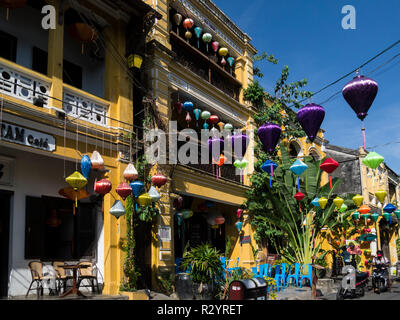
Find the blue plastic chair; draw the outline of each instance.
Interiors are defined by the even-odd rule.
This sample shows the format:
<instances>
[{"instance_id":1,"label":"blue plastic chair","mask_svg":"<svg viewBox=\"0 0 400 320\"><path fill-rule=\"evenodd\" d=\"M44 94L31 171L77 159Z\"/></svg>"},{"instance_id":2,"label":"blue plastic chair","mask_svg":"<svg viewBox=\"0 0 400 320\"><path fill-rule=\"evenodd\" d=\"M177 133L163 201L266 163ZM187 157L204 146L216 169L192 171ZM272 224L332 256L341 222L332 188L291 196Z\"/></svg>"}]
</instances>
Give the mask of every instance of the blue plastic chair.
<instances>
[{"instance_id":1,"label":"blue plastic chair","mask_svg":"<svg viewBox=\"0 0 400 320\"><path fill-rule=\"evenodd\" d=\"M234 266L235 267L229 268L228 267L228 271L233 271L240 270L239 266L238 268L239 262L239 258L237 258L236 263Z\"/></svg>"},{"instance_id":2,"label":"blue plastic chair","mask_svg":"<svg viewBox=\"0 0 400 320\"><path fill-rule=\"evenodd\" d=\"M310 288L312 288L312 265L310 264L307 265L308 267L308 273L307 275L303 274L300 279L300 288L301 288L303 284L303 280L306 279L308 279L310 284ZM304 269L306 265L305 265L303 267Z\"/></svg>"},{"instance_id":3,"label":"blue plastic chair","mask_svg":"<svg viewBox=\"0 0 400 320\"><path fill-rule=\"evenodd\" d=\"M286 280L286 273L288 268L288 264L286 263L282 263L281 266L281 270L279 278L279 280L282 285L282 290L285 286Z\"/></svg>"},{"instance_id":4,"label":"blue plastic chair","mask_svg":"<svg viewBox=\"0 0 400 320\"><path fill-rule=\"evenodd\" d=\"M222 265L223 271L223 279L226 279L226 259L225 257L221 257L220 260Z\"/></svg>"},{"instance_id":5,"label":"blue plastic chair","mask_svg":"<svg viewBox=\"0 0 400 320\"><path fill-rule=\"evenodd\" d=\"M286 283L286 287L288 287L290 282L290 279L292 279L296 282L296 286L299 287L299 283L300 269L300 263L295 263L294 268L294 273L288 275Z\"/></svg>"},{"instance_id":6,"label":"blue plastic chair","mask_svg":"<svg viewBox=\"0 0 400 320\"><path fill-rule=\"evenodd\" d=\"M280 288L281 269L281 265L276 265L275 268L275 274L274 279L276 283L276 288L278 292Z\"/></svg>"},{"instance_id":7,"label":"blue plastic chair","mask_svg":"<svg viewBox=\"0 0 400 320\"><path fill-rule=\"evenodd\" d=\"M270 265L268 264L264 264L262 265L263 267L263 273L262 271L261 276L270 277Z\"/></svg>"}]
</instances>

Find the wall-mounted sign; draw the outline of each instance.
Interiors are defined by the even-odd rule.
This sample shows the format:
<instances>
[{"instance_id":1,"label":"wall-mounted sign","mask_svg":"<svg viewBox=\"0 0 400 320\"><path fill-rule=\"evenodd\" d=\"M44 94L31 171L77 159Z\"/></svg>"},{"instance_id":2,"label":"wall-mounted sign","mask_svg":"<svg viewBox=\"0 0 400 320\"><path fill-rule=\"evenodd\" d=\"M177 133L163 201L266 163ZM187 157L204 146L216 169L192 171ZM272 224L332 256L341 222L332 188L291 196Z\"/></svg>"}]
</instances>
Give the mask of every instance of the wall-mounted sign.
<instances>
[{"instance_id":1,"label":"wall-mounted sign","mask_svg":"<svg viewBox=\"0 0 400 320\"><path fill-rule=\"evenodd\" d=\"M15 159L3 156L0 155L0 185L4 185L11 186L13 185L14 175L14 165Z\"/></svg>"},{"instance_id":2,"label":"wall-mounted sign","mask_svg":"<svg viewBox=\"0 0 400 320\"><path fill-rule=\"evenodd\" d=\"M55 137L44 133L25 128L25 127L4 122L3 121L1 125L0 136L1 140L5 140L6 141L23 145L46 151L53 152L56 148L56 144Z\"/></svg>"}]
</instances>

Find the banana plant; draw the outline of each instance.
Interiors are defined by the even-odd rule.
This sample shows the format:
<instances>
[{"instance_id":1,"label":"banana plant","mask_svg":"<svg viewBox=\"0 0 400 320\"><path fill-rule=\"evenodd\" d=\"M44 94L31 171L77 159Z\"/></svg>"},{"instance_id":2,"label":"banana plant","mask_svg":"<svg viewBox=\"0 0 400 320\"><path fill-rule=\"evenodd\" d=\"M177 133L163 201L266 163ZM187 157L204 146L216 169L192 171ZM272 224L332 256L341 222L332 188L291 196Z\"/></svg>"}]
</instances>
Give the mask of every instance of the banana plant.
<instances>
[{"instance_id":1,"label":"banana plant","mask_svg":"<svg viewBox=\"0 0 400 320\"><path fill-rule=\"evenodd\" d=\"M323 160L316 161L311 157L306 157L302 160L307 164L308 168L300 178L300 190L305 196L301 203L301 209L294 196L297 192L297 176L289 169L292 164L287 148L281 143L280 148L279 166L274 173L272 187L269 186L269 176L259 168L266 159L261 156L255 167L256 172L251 178L252 188L247 194L246 206L252 214L252 224L257 231L256 240L266 240L272 244L281 255L291 262L299 262L305 264L311 263L313 257L319 253L321 244L320 237L323 229L337 229L344 219L338 219L339 213L331 200L336 196L335 191L342 181L334 177L332 189L329 183L321 185L321 171L320 166ZM316 209L311 203L316 197L329 199L328 205L324 209L318 208L318 214ZM352 195L342 196L348 205L348 210L342 214L345 220L349 217L354 207L351 200Z\"/></svg>"}]
</instances>

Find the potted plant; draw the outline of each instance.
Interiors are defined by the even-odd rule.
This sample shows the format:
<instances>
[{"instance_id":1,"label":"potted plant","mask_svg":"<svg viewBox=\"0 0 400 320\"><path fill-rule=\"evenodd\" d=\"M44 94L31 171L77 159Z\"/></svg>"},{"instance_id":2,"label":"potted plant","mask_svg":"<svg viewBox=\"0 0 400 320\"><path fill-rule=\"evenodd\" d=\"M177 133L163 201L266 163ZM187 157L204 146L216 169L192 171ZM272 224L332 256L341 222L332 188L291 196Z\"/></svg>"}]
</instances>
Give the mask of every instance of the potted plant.
<instances>
[{"instance_id":1,"label":"potted plant","mask_svg":"<svg viewBox=\"0 0 400 320\"><path fill-rule=\"evenodd\" d=\"M184 253L181 266L183 270L190 270L189 273L193 283L193 294L197 300L209 300L213 299L216 287L218 288L219 283L223 278L223 267L220 259L222 255L217 249L212 247L208 244L203 244Z\"/></svg>"}]
</instances>

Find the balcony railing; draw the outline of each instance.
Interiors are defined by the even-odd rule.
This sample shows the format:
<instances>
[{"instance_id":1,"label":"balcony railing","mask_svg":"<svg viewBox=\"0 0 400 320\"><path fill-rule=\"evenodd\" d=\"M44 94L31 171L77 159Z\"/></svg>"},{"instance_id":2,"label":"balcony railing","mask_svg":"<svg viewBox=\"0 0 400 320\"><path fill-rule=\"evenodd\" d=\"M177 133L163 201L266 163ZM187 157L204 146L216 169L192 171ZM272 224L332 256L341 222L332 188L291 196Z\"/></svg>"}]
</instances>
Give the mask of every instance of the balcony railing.
<instances>
[{"instance_id":1,"label":"balcony railing","mask_svg":"<svg viewBox=\"0 0 400 320\"><path fill-rule=\"evenodd\" d=\"M74 117L79 117L79 119L98 125L102 125L103 126L107 125L107 115L110 104L106 101L91 95L69 86L64 85L63 94L63 109L69 116Z\"/></svg>"},{"instance_id":2,"label":"balcony railing","mask_svg":"<svg viewBox=\"0 0 400 320\"><path fill-rule=\"evenodd\" d=\"M51 80L45 80L44 77L39 76L35 77L32 73L23 71L23 67L14 66L11 64L4 63L1 59L0 64L0 92L21 100L34 104L36 99L41 99L43 102L43 106L48 106L48 97L50 94L51 84Z\"/></svg>"},{"instance_id":3,"label":"balcony railing","mask_svg":"<svg viewBox=\"0 0 400 320\"><path fill-rule=\"evenodd\" d=\"M236 168L231 164L228 164L224 165L219 168L220 174L220 178L226 179L232 181L232 182L241 183L240 179L240 175L236 175ZM210 164L188 164L187 166L191 167L198 170L212 174L216 177L216 165Z\"/></svg>"}]
</instances>

